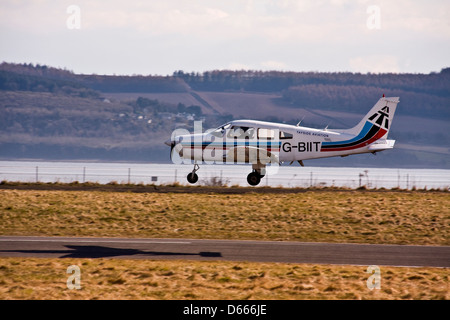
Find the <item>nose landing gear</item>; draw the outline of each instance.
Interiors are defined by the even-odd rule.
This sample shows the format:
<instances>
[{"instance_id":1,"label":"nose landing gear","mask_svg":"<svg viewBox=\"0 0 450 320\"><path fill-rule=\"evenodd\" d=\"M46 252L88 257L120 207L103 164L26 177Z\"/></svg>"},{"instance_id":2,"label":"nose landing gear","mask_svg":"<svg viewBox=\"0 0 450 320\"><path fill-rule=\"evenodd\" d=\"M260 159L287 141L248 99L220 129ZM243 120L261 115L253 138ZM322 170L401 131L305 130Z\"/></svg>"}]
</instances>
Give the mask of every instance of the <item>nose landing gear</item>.
<instances>
[{"instance_id":1,"label":"nose landing gear","mask_svg":"<svg viewBox=\"0 0 450 320\"><path fill-rule=\"evenodd\" d=\"M198 176L195 172L199 170L199 166L198 164L194 164L194 168L192 172L191 172L187 175L187 179L189 183L194 184L198 181Z\"/></svg>"}]
</instances>

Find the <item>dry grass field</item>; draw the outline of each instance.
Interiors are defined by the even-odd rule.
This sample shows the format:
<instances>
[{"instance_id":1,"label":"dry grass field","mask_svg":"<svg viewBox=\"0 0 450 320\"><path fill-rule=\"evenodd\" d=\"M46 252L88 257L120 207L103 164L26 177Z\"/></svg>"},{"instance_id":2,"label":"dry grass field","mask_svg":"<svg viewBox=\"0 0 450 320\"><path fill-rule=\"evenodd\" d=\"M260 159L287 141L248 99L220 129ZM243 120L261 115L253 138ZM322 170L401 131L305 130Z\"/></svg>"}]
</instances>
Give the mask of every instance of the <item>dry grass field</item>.
<instances>
[{"instance_id":1,"label":"dry grass field","mask_svg":"<svg viewBox=\"0 0 450 320\"><path fill-rule=\"evenodd\" d=\"M255 299L259 300L316 299L414 299L435 300L450 299L448 269L430 268L380 267L380 289L368 289L367 282L370 276L365 266L340 266L296 264L229 262L167 261L106 259L58 259L2 258L0 262L0 299L152 299L167 299L240 300ZM67 288L68 277L67 268L72 265L79 265L81 290Z\"/></svg>"},{"instance_id":2,"label":"dry grass field","mask_svg":"<svg viewBox=\"0 0 450 320\"><path fill-rule=\"evenodd\" d=\"M99 191L22 190L0 190L0 235L83 236L241 239L433 245L450 245L450 196L449 192L362 191L338 190L307 191L300 193L255 193L233 194L201 193L142 193ZM449 274L447 268L425 268L381 267L381 289L367 289L367 266L345 266L275 263L129 260L119 259L82 259L0 258L0 299L256 299L450 299ZM68 277L66 270L71 265L78 265L81 271L81 290L69 290L66 284Z\"/></svg>"},{"instance_id":3,"label":"dry grass field","mask_svg":"<svg viewBox=\"0 0 450 320\"><path fill-rule=\"evenodd\" d=\"M160 193L143 193L79 191L0 190L0 235L84 236L111 237L140 237L225 239L281 240L327 242L433 245L450 245L450 194L446 192L329 191L309 191L302 193L280 194L264 194L248 193L244 194Z\"/></svg>"}]
</instances>

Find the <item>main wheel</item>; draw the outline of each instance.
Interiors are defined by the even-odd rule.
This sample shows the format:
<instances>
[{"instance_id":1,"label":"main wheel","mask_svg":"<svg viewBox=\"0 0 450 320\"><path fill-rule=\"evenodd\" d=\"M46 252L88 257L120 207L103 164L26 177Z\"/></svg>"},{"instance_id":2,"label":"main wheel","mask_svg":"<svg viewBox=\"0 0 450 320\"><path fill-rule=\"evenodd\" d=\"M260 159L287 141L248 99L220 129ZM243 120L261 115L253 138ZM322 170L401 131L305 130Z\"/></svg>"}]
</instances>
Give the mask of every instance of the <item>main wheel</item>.
<instances>
[{"instance_id":1,"label":"main wheel","mask_svg":"<svg viewBox=\"0 0 450 320\"><path fill-rule=\"evenodd\" d=\"M247 176L247 180L250 185L255 186L259 184L261 180L261 176L256 172L252 172Z\"/></svg>"},{"instance_id":2,"label":"main wheel","mask_svg":"<svg viewBox=\"0 0 450 320\"><path fill-rule=\"evenodd\" d=\"M192 172L191 172L187 175L187 179L189 183L194 184L198 181L198 175L196 173Z\"/></svg>"}]
</instances>

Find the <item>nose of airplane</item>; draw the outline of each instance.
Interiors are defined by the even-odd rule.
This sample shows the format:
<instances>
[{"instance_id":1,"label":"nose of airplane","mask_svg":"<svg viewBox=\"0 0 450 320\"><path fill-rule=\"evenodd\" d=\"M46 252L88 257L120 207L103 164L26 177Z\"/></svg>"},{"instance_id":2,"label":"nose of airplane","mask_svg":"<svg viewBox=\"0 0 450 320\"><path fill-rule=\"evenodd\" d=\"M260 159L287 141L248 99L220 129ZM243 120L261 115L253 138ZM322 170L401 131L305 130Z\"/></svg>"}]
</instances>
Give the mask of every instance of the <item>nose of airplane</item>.
<instances>
[{"instance_id":1,"label":"nose of airplane","mask_svg":"<svg viewBox=\"0 0 450 320\"><path fill-rule=\"evenodd\" d=\"M169 139L164 142L164 143L169 146L172 146L172 141L173 140Z\"/></svg>"},{"instance_id":2,"label":"nose of airplane","mask_svg":"<svg viewBox=\"0 0 450 320\"><path fill-rule=\"evenodd\" d=\"M182 137L177 136L172 139L169 139L164 142L166 145L171 147L170 153L170 157L172 160L173 152L175 152L180 156L181 156L183 151L181 145Z\"/></svg>"}]
</instances>

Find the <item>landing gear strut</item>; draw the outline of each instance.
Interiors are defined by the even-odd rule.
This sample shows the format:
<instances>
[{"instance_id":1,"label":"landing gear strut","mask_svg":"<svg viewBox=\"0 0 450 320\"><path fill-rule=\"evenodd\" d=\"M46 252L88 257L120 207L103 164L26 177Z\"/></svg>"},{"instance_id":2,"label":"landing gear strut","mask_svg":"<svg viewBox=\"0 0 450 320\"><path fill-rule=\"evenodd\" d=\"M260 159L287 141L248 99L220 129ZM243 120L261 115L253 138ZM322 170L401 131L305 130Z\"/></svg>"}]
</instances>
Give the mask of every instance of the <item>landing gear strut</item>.
<instances>
[{"instance_id":1,"label":"landing gear strut","mask_svg":"<svg viewBox=\"0 0 450 320\"><path fill-rule=\"evenodd\" d=\"M187 175L187 179L189 183L194 184L198 181L198 176L195 172L199 170L199 165L195 163L193 171L191 172Z\"/></svg>"}]
</instances>

